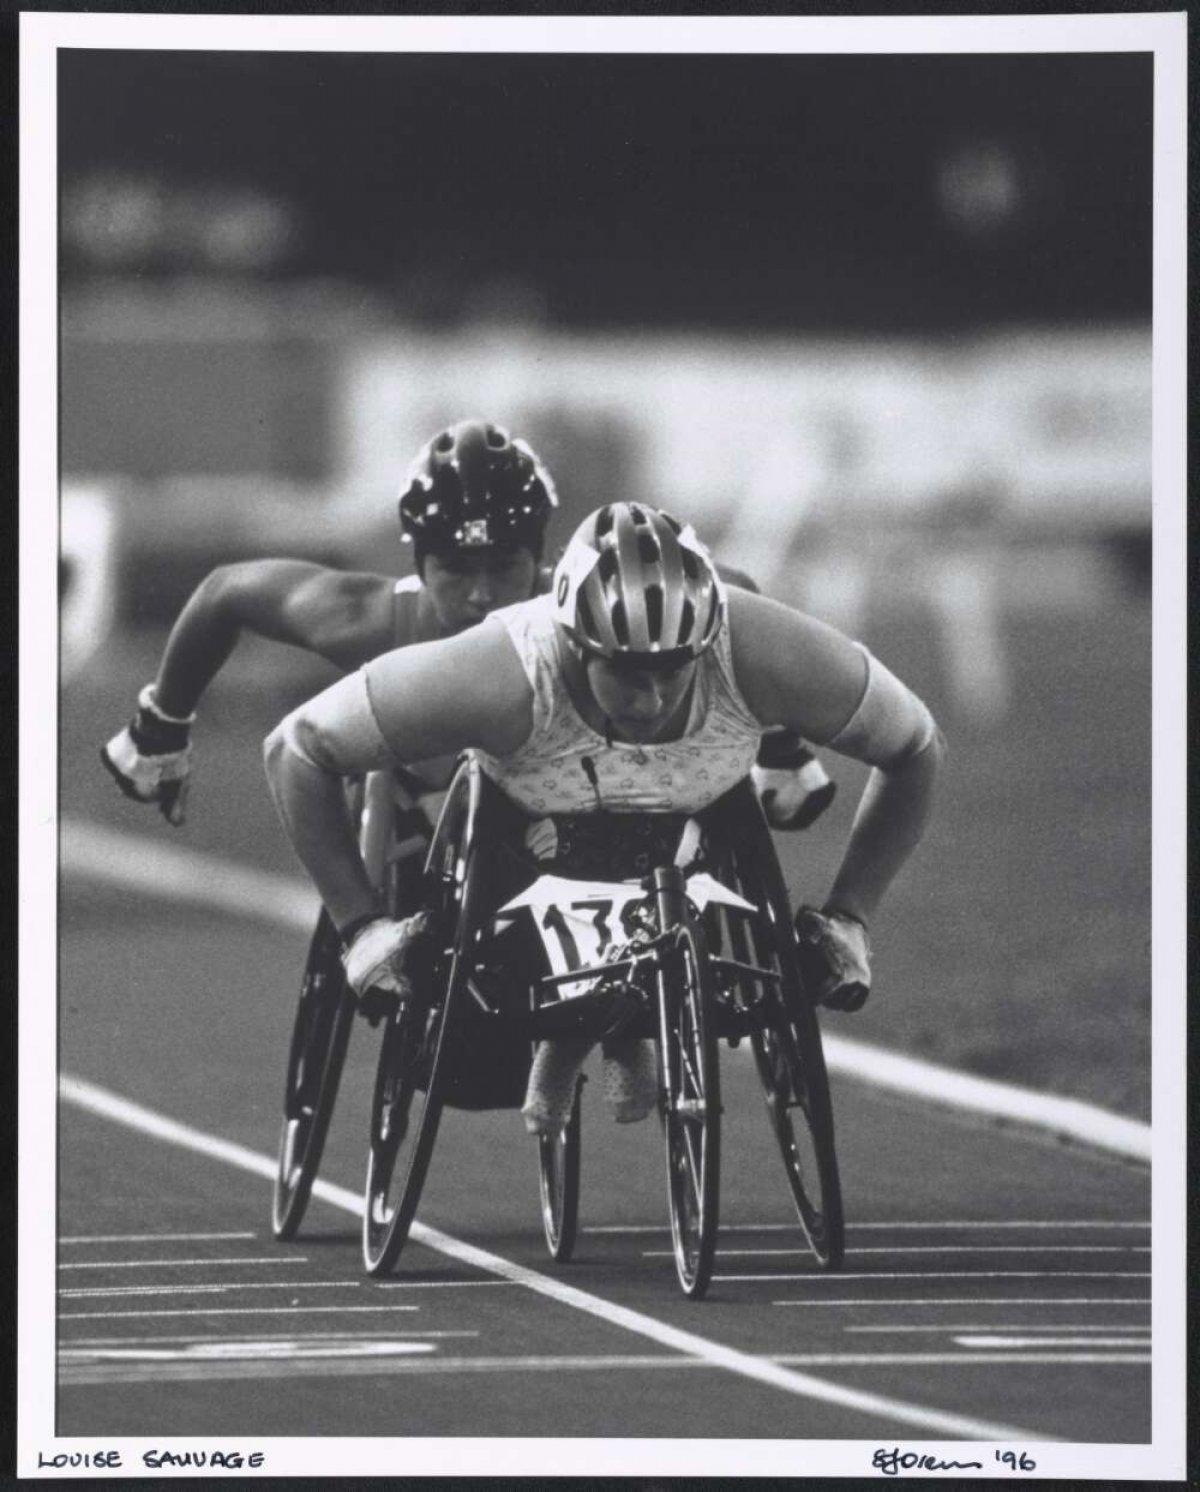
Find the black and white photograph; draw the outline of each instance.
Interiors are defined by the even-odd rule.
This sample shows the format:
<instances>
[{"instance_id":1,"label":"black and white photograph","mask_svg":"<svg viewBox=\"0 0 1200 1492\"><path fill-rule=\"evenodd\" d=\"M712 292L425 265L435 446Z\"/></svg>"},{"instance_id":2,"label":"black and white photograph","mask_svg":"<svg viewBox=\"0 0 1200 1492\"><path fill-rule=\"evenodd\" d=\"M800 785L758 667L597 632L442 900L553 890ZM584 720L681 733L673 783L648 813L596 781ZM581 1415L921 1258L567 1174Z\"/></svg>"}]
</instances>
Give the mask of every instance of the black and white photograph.
<instances>
[{"instance_id":1,"label":"black and white photograph","mask_svg":"<svg viewBox=\"0 0 1200 1492\"><path fill-rule=\"evenodd\" d=\"M1184 14L890 18L22 16L20 1243L18 1470L28 1476L284 1475L1182 1477L1184 1383Z\"/></svg>"}]
</instances>

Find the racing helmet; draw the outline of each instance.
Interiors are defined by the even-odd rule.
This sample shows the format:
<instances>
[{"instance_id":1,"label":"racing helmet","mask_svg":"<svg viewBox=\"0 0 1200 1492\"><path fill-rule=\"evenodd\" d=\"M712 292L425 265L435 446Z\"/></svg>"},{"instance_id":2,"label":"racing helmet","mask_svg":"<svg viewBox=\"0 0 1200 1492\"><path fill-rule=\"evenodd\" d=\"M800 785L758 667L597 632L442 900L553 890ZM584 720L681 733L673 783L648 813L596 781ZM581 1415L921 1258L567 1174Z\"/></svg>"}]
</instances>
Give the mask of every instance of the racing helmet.
<instances>
[{"instance_id":1,"label":"racing helmet","mask_svg":"<svg viewBox=\"0 0 1200 1492\"><path fill-rule=\"evenodd\" d=\"M692 529L663 511L636 503L618 502L599 508L578 527L555 570L553 584L554 617L574 644L586 654L645 667L674 668L701 655L715 642L724 620L725 595L709 553Z\"/></svg>"},{"instance_id":2,"label":"racing helmet","mask_svg":"<svg viewBox=\"0 0 1200 1492\"><path fill-rule=\"evenodd\" d=\"M529 446L492 422L473 419L457 423L438 433L422 448L407 475L399 502L399 517L404 542L413 541L419 550L466 551L500 546L527 546L540 558L547 519L558 501L552 477Z\"/></svg>"}]
</instances>

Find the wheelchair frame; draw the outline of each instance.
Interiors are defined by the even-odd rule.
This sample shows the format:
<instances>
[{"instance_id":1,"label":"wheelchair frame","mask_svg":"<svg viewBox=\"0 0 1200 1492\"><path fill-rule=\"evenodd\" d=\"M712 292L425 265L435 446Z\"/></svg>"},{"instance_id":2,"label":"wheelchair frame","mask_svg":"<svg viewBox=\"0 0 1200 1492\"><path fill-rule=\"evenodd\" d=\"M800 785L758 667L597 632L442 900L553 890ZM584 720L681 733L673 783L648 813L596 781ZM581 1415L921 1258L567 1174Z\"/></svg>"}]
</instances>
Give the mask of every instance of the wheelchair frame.
<instances>
[{"instance_id":1,"label":"wheelchair frame","mask_svg":"<svg viewBox=\"0 0 1200 1492\"><path fill-rule=\"evenodd\" d=\"M660 865L644 883L653 900L658 930L625 958L541 979L536 992L545 998L565 983L623 976L643 997L631 1029L654 1035L659 1055L659 1106L665 1140L673 1251L680 1286L689 1297L702 1298L711 1279L719 1212L720 1088L717 1038L749 1036L799 1219L817 1264L829 1270L841 1266L844 1231L828 1084L815 1013L803 990L783 877L753 789L744 781L697 817L718 851L711 865L759 908L754 916L711 908L702 918L687 899L685 869ZM447 1090L447 1040L468 1010L483 1030L496 1021L534 1041L570 1030L601 1033L606 1008L604 991L535 1006L522 1016L500 1012L480 982L479 951L500 900L489 896L486 880L502 837L488 835L504 813L518 813L468 755L448 789L426 862L424 896L443 932L430 987L386 1015L373 1097L362 1251L368 1274L391 1273L406 1242L429 1166ZM542 1223L551 1257L566 1263L576 1240L580 1168L579 1091L561 1135L538 1139ZM709 935L720 938L721 953L709 952Z\"/></svg>"}]
</instances>

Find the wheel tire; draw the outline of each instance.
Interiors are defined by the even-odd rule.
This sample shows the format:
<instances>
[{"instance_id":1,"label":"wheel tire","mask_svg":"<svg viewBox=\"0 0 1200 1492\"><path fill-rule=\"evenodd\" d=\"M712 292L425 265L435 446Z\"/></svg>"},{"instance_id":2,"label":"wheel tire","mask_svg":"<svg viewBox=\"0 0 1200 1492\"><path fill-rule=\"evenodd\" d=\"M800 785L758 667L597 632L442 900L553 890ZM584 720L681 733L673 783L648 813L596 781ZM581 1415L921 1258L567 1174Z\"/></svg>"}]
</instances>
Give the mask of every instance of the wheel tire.
<instances>
[{"instance_id":1,"label":"wheel tire","mask_svg":"<svg viewBox=\"0 0 1200 1492\"><path fill-rule=\"evenodd\" d=\"M558 1134L553 1136L541 1135L538 1140L539 1184L544 1235L549 1255L558 1263L569 1263L577 1240L581 1161L581 1078L577 1083L575 1096L568 1122Z\"/></svg>"},{"instance_id":2,"label":"wheel tire","mask_svg":"<svg viewBox=\"0 0 1200 1492\"><path fill-rule=\"evenodd\" d=\"M750 929L740 916L728 919L733 957L779 972L780 984L759 989L758 982L746 980L746 1004L757 1005L760 1016L751 1034L751 1045L767 1105L768 1119L780 1151L796 1211L811 1252L822 1270L837 1271L843 1263L845 1242L842 1196L835 1144L832 1106L818 1020L801 980L782 877L772 851L771 856L746 853L736 859L730 879L743 896L761 909Z\"/></svg>"},{"instance_id":3,"label":"wheel tire","mask_svg":"<svg viewBox=\"0 0 1200 1492\"><path fill-rule=\"evenodd\" d=\"M663 973L662 1054L665 1094L664 1129L673 1251L680 1287L690 1299L703 1299L711 1279L718 1230L721 1108L718 1052L714 1024L714 985L704 932L697 922L680 924L671 958Z\"/></svg>"},{"instance_id":4,"label":"wheel tire","mask_svg":"<svg viewBox=\"0 0 1200 1492\"><path fill-rule=\"evenodd\" d=\"M426 904L447 936L424 988L387 1014L372 1097L370 1138L362 1233L363 1259L368 1275L385 1275L394 1268L408 1237L432 1155L449 1078L444 1058L471 967L475 941L474 907L479 895L480 870L475 829L481 790L478 765L462 766L448 789L427 861Z\"/></svg>"},{"instance_id":5,"label":"wheel tire","mask_svg":"<svg viewBox=\"0 0 1200 1492\"><path fill-rule=\"evenodd\" d=\"M455 1010L455 983L453 977L442 1000L416 1008L410 1003L389 1013L383 1034L372 1100L370 1142L362 1239L364 1263L369 1275L384 1275L392 1271L407 1240L436 1140L443 1103L443 1072L440 1060L446 1032Z\"/></svg>"},{"instance_id":6,"label":"wheel tire","mask_svg":"<svg viewBox=\"0 0 1200 1492\"><path fill-rule=\"evenodd\" d=\"M355 1003L342 975L337 932L323 910L312 936L289 1048L283 1119L273 1191L272 1227L275 1238L285 1242L295 1237L303 1219L317 1174L335 1104L355 1015Z\"/></svg>"}]
</instances>

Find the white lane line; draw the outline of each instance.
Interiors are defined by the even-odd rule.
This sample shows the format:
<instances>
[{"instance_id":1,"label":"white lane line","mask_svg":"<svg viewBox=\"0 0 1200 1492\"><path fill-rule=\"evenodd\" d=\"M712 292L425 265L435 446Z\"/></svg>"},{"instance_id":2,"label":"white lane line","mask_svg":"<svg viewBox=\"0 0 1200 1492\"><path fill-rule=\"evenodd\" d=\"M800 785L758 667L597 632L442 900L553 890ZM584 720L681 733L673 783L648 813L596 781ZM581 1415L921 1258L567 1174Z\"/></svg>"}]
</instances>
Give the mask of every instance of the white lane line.
<instances>
[{"instance_id":1,"label":"white lane line","mask_svg":"<svg viewBox=\"0 0 1200 1492\"><path fill-rule=\"evenodd\" d=\"M413 1240L479 1270L524 1284L535 1293L648 1339L683 1355L701 1357L713 1366L797 1396L927 1430L970 1439L1018 1440L1044 1437L1013 1427L845 1386L787 1368L680 1329L538 1273L423 1224L414 1223L411 1234ZM217 1159L267 1179L275 1175L276 1159L187 1126L77 1078L61 1074L59 1084L61 1097L87 1110L190 1151ZM346 1211L361 1217L362 1201L357 1194L318 1179L313 1194Z\"/></svg>"},{"instance_id":2,"label":"white lane line","mask_svg":"<svg viewBox=\"0 0 1200 1492\"><path fill-rule=\"evenodd\" d=\"M65 1365L59 1372L59 1384L74 1386L250 1379L257 1381L267 1378L391 1376L401 1374L433 1375L551 1373L590 1371L622 1372L654 1370L714 1369L717 1365L701 1357L623 1355L603 1357L499 1358L471 1357L348 1357L317 1360L294 1358L192 1362L125 1363L101 1366ZM1080 1365L1149 1366L1149 1354L1095 1353L955 1353L793 1354L763 1360L782 1372L798 1367L877 1368L900 1366L969 1366Z\"/></svg>"},{"instance_id":3,"label":"white lane line","mask_svg":"<svg viewBox=\"0 0 1200 1492\"><path fill-rule=\"evenodd\" d=\"M1058 1137L1069 1139L1149 1165L1152 1158L1151 1126L1075 1099L1069 1099L970 1074L837 1035L823 1033L823 1044L828 1070L913 1099L972 1113L994 1121L1021 1124Z\"/></svg>"},{"instance_id":4,"label":"white lane line","mask_svg":"<svg viewBox=\"0 0 1200 1492\"><path fill-rule=\"evenodd\" d=\"M734 1282L790 1281L856 1283L862 1281L897 1280L976 1279L984 1280L1007 1279L1112 1279L1123 1280L1150 1279L1150 1271L1085 1271L1063 1270L1015 1271L929 1271L911 1270L902 1272L862 1272L824 1273L810 1272L795 1274L776 1273L756 1274L712 1274L713 1281Z\"/></svg>"},{"instance_id":5,"label":"white lane line","mask_svg":"<svg viewBox=\"0 0 1200 1492\"><path fill-rule=\"evenodd\" d=\"M199 1343L218 1341L229 1342L325 1342L404 1338L436 1339L447 1338L477 1338L481 1332L464 1329L428 1330L393 1329L385 1331L366 1330L269 1333L257 1333L252 1337L215 1337L210 1334L186 1333L157 1333L150 1336L126 1335L101 1337L73 1337L60 1351L88 1348Z\"/></svg>"},{"instance_id":6,"label":"white lane line","mask_svg":"<svg viewBox=\"0 0 1200 1492\"><path fill-rule=\"evenodd\" d=\"M1149 1345L1131 1343L1129 1339L1118 1336L1049 1336L1051 1337L983 1334L966 1334L953 1337L957 1345L969 1348L984 1349L1074 1348L1091 1349L1102 1347L1114 1347L1127 1349L1132 1345Z\"/></svg>"},{"instance_id":7,"label":"white lane line","mask_svg":"<svg viewBox=\"0 0 1200 1492\"><path fill-rule=\"evenodd\" d=\"M131 1319L259 1315L293 1315L413 1312L420 1310L416 1305L391 1305L349 1306L330 1306L308 1305L303 1306L219 1307L73 1312L60 1312L57 1321L88 1320Z\"/></svg>"},{"instance_id":8,"label":"white lane line","mask_svg":"<svg viewBox=\"0 0 1200 1492\"><path fill-rule=\"evenodd\" d=\"M1149 1325L1096 1324L1065 1323L1044 1325L1029 1323L1010 1325L997 1323L957 1325L947 1324L939 1325L924 1323L919 1324L865 1325L846 1325L842 1327L843 1332L880 1334L909 1333L1000 1332L1100 1333L1149 1334L1151 1329Z\"/></svg>"},{"instance_id":9,"label":"white lane line","mask_svg":"<svg viewBox=\"0 0 1200 1492\"><path fill-rule=\"evenodd\" d=\"M279 1254L273 1256L183 1259L147 1259L108 1261L77 1261L58 1265L61 1271L77 1270L206 1267L224 1267L244 1265L275 1265L306 1264L312 1262L304 1256Z\"/></svg>"},{"instance_id":10,"label":"white lane line","mask_svg":"<svg viewBox=\"0 0 1200 1492\"><path fill-rule=\"evenodd\" d=\"M990 1220L948 1220L926 1221L916 1220L859 1222L850 1225L851 1233L857 1229L926 1229L949 1230L984 1229L988 1230L1007 1229L1149 1229L1151 1223L1147 1220L1113 1219Z\"/></svg>"},{"instance_id":11,"label":"white lane line","mask_svg":"<svg viewBox=\"0 0 1200 1492\"><path fill-rule=\"evenodd\" d=\"M60 818L60 872L75 874L170 901L183 902L243 918L311 932L319 904L314 890L299 880L266 873L227 859L162 843L147 836L132 834L68 816Z\"/></svg>"},{"instance_id":12,"label":"white lane line","mask_svg":"<svg viewBox=\"0 0 1200 1492\"><path fill-rule=\"evenodd\" d=\"M1151 1251L1149 1245L1126 1244L1087 1244L1069 1245L1053 1242L1042 1244L997 1245L973 1243L945 1245L923 1245L853 1246L852 1251L855 1256L863 1254L956 1254L960 1253L1083 1254L1113 1253L1118 1254L1147 1253Z\"/></svg>"},{"instance_id":13,"label":"white lane line","mask_svg":"<svg viewBox=\"0 0 1200 1492\"><path fill-rule=\"evenodd\" d=\"M1125 1254L1150 1252L1149 1246L1125 1245L992 1245L962 1244L964 1245L863 1247L854 1245L848 1248L848 1254L856 1258L862 1255L961 1254L980 1254L1011 1253L1039 1255L1077 1253L1087 1254L1106 1253ZM792 1257L805 1255L808 1251L806 1243L799 1241L793 1248L727 1248L718 1244L717 1258L748 1257ZM672 1250L641 1250L641 1256L648 1258L672 1258Z\"/></svg>"},{"instance_id":14,"label":"white lane line","mask_svg":"<svg viewBox=\"0 0 1200 1492\"><path fill-rule=\"evenodd\" d=\"M854 1235L860 1231L901 1229L905 1230L1036 1229L1149 1229L1150 1221L1134 1220L1006 1220L943 1221L935 1220L859 1221L847 1223L847 1234ZM590 1225L580 1231L586 1234L669 1234L669 1224L626 1224ZM721 1223L721 1233L788 1231L799 1234L799 1223L794 1222Z\"/></svg>"},{"instance_id":15,"label":"white lane line","mask_svg":"<svg viewBox=\"0 0 1200 1492\"><path fill-rule=\"evenodd\" d=\"M140 1296L182 1296L206 1294L235 1293L243 1291L271 1289L360 1289L362 1281L270 1281L199 1284L163 1284L117 1287L66 1287L59 1290L60 1297L65 1299L95 1297Z\"/></svg>"},{"instance_id":16,"label":"white lane line","mask_svg":"<svg viewBox=\"0 0 1200 1492\"><path fill-rule=\"evenodd\" d=\"M365 1342L351 1340L303 1343L281 1339L270 1342L249 1340L241 1341L212 1340L174 1346L139 1346L60 1350L58 1357L61 1367L107 1363L150 1362L160 1364L184 1362L267 1361L286 1359L370 1358L435 1352L436 1343L398 1338Z\"/></svg>"},{"instance_id":17,"label":"white lane line","mask_svg":"<svg viewBox=\"0 0 1200 1492\"><path fill-rule=\"evenodd\" d=\"M1150 1297L1053 1297L1049 1296L1027 1297L949 1297L875 1298L865 1296L822 1300L818 1297L803 1299L774 1299L771 1304L777 1306L815 1307L828 1306L853 1307L868 1309L884 1306L906 1307L911 1306L967 1306L971 1307L997 1305L1009 1307L1019 1305L1044 1306L1139 1306L1147 1309L1151 1303Z\"/></svg>"},{"instance_id":18,"label":"white lane line","mask_svg":"<svg viewBox=\"0 0 1200 1492\"><path fill-rule=\"evenodd\" d=\"M190 1233L156 1233L60 1236L57 1242L61 1245L83 1245L129 1243L156 1243L214 1241L238 1241L253 1240L259 1236L253 1232L194 1232Z\"/></svg>"},{"instance_id":19,"label":"white lane line","mask_svg":"<svg viewBox=\"0 0 1200 1492\"><path fill-rule=\"evenodd\" d=\"M309 932L319 904L311 887L304 882L258 871L243 865L68 816L60 819L60 871L85 876L175 901L194 904ZM1067 1099L959 1071L826 1032L823 1039L828 1069L888 1091L1069 1139L1149 1164L1152 1151L1150 1126L1077 1100Z\"/></svg>"},{"instance_id":20,"label":"white lane line","mask_svg":"<svg viewBox=\"0 0 1200 1492\"><path fill-rule=\"evenodd\" d=\"M485 1279L483 1280L440 1280L418 1281L393 1281L376 1283L374 1288L384 1290L439 1289L454 1288L497 1288L515 1285L518 1281L503 1279Z\"/></svg>"}]
</instances>

